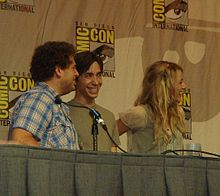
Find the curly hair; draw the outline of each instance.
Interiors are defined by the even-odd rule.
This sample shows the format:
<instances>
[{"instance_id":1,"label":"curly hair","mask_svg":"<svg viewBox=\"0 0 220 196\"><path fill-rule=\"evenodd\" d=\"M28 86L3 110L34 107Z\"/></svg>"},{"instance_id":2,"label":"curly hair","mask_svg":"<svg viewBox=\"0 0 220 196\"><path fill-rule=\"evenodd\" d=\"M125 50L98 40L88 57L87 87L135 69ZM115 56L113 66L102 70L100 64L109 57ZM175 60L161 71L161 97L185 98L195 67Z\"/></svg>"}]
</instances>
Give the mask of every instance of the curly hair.
<instances>
[{"instance_id":1,"label":"curly hair","mask_svg":"<svg viewBox=\"0 0 220 196\"><path fill-rule=\"evenodd\" d=\"M134 105L147 104L150 108L152 112L152 118L154 129L154 140L158 141L162 134L163 141L166 145L169 141L170 134L167 131L167 127L169 126L173 135L175 135L176 128L184 135L185 131L184 120L183 114L179 105L176 95L177 94L175 86L176 82L177 70L183 72L183 69L178 65L174 63L165 61L158 61L153 64L146 70L142 85L142 89L141 93L136 100Z\"/></svg>"},{"instance_id":2,"label":"curly hair","mask_svg":"<svg viewBox=\"0 0 220 196\"><path fill-rule=\"evenodd\" d=\"M75 50L73 45L69 43L65 42L53 41L49 41L40 46L36 48L34 54L33 54L31 63L30 72L33 80L36 82L46 81L52 77L54 73L56 65L58 65L63 69L69 66L69 57L71 56L75 57Z\"/></svg>"}]
</instances>

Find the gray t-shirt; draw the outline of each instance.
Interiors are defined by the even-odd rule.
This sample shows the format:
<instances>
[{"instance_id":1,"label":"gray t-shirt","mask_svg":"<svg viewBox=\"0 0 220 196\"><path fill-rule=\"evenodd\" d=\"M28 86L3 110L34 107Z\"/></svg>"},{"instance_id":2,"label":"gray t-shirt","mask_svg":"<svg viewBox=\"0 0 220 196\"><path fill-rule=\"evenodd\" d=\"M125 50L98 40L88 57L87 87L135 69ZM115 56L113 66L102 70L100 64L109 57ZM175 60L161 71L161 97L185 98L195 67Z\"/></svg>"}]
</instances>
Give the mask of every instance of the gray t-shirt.
<instances>
[{"instance_id":1,"label":"gray t-shirt","mask_svg":"<svg viewBox=\"0 0 220 196\"><path fill-rule=\"evenodd\" d=\"M140 106L135 106L131 108L127 111L122 113L119 113L119 117L124 124L131 129L128 133L128 151L133 152L141 153L154 154L156 155L161 153L165 151L166 150L183 149L183 140L182 133L176 129L176 133L175 137L170 131L171 136L169 144L166 147L162 142L162 138L158 143L154 143L153 138L153 124L151 118L151 112L149 108L145 105L138 105Z\"/></svg>"},{"instance_id":2,"label":"gray t-shirt","mask_svg":"<svg viewBox=\"0 0 220 196\"><path fill-rule=\"evenodd\" d=\"M72 120L78 134L79 139L79 143L82 150L93 150L93 138L92 131L93 119L91 115L90 117L89 111L90 113L89 109L85 108L74 107L70 107L70 116ZM107 126L109 134L110 134L114 141L118 144L120 144L118 130L117 130L115 118L113 113L106 109L96 104L93 108L98 111L101 115L102 118ZM111 151L111 147L115 146L111 141L106 132L98 123L98 137L97 135L98 143L97 141L98 147L98 151ZM80 105L79 103L73 100L72 99L69 103L72 105Z\"/></svg>"}]
</instances>

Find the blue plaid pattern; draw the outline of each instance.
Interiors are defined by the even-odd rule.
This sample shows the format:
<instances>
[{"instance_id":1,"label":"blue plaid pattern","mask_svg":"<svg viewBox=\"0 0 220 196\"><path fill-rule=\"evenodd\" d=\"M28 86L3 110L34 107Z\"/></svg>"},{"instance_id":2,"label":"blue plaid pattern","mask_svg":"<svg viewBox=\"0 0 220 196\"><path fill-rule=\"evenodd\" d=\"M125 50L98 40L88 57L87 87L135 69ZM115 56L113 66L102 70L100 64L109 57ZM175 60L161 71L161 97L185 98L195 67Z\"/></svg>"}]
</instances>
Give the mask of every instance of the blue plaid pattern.
<instances>
[{"instance_id":1,"label":"blue plaid pattern","mask_svg":"<svg viewBox=\"0 0 220 196\"><path fill-rule=\"evenodd\" d=\"M9 136L11 131L15 128L21 128L33 134L33 135L39 142L41 147L54 148L70 149L75 150L79 149L77 133L69 117L69 109L66 105L62 104L55 104L55 99L56 95L55 91L51 88L44 82L40 82L39 84L29 91L23 94L16 104L13 111L9 132Z\"/></svg>"}]
</instances>

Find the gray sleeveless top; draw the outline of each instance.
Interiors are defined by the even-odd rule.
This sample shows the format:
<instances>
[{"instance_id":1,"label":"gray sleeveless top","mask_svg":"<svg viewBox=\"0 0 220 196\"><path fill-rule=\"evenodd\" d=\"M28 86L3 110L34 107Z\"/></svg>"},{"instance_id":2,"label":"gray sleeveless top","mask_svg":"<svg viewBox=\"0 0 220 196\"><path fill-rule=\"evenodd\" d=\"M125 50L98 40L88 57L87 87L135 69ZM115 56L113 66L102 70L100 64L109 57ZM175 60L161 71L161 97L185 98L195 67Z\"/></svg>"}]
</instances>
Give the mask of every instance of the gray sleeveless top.
<instances>
[{"instance_id":1,"label":"gray sleeveless top","mask_svg":"<svg viewBox=\"0 0 220 196\"><path fill-rule=\"evenodd\" d=\"M181 133L177 130L176 131L176 136L172 135L169 143L166 147L162 143L162 139L156 144L153 143L153 124L151 118L151 112L147 105L138 105L140 106L135 106L128 110L128 111L121 113L119 113L119 117L126 126L130 128L130 130L128 133L128 151L131 152L144 153L153 155L157 155L165 151L166 150L183 149L183 138Z\"/></svg>"}]
</instances>

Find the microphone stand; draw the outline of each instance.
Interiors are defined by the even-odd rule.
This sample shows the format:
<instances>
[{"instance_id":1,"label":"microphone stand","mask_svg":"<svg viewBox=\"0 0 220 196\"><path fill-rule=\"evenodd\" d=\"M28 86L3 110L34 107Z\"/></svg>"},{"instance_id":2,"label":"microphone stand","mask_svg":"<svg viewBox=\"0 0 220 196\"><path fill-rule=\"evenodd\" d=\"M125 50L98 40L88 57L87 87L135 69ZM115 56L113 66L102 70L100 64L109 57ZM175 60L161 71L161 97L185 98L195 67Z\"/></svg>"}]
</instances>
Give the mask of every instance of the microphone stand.
<instances>
[{"instance_id":1,"label":"microphone stand","mask_svg":"<svg viewBox=\"0 0 220 196\"><path fill-rule=\"evenodd\" d=\"M98 136L97 138L98 134L98 127L97 123L96 118L94 115L93 117L92 131L93 139L93 151L98 151Z\"/></svg>"}]
</instances>

